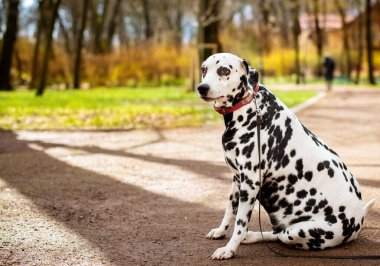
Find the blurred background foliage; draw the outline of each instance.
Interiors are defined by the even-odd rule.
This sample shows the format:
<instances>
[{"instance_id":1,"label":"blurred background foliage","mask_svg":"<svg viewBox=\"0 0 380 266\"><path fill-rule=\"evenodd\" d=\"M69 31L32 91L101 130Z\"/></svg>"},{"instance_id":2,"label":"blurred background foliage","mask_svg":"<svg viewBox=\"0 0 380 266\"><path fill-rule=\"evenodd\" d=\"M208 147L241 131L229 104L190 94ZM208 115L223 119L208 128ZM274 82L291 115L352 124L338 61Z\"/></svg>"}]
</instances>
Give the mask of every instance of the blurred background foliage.
<instances>
[{"instance_id":1,"label":"blurred background foliage","mask_svg":"<svg viewBox=\"0 0 380 266\"><path fill-rule=\"evenodd\" d=\"M336 61L336 83L353 84L375 84L380 72L380 0L161 0L0 0L0 90L12 92L0 92L0 127L8 129L103 128L138 127L163 127L200 124L215 120L217 116L209 106L200 102L192 91L199 82L199 64L214 52L230 52L248 60L260 73L260 81L276 89L276 83L306 83L323 84L323 70L322 64L324 56L329 55ZM275 91L288 106L303 102L317 93L308 91L288 92ZM45 95L42 99L34 96Z\"/></svg>"},{"instance_id":2,"label":"blurred background foliage","mask_svg":"<svg viewBox=\"0 0 380 266\"><path fill-rule=\"evenodd\" d=\"M249 60L252 65L260 70L262 77L289 76L296 82L301 82L302 78L322 77L322 56L329 53L337 62L337 75L349 81L357 82L363 77L373 83L379 72L380 60L380 1L360 0L203 0L194 1L186 0L127 0L85 0L81 1L67 0L0 0L0 44L4 45L7 41L7 30L11 31L9 39L14 40L11 54L3 47L2 62L4 57L11 57L9 84L0 77L0 88L9 89L14 86L41 87L41 79L47 78L44 85L60 88L106 86L133 86L184 85L191 89L197 81L199 62L213 52L226 51L234 53ZM6 65L2 64L1 75L7 72ZM17 25L12 25L12 16L16 16ZM370 32L370 44L367 43L368 25ZM48 65L44 74L44 64Z\"/></svg>"}]
</instances>

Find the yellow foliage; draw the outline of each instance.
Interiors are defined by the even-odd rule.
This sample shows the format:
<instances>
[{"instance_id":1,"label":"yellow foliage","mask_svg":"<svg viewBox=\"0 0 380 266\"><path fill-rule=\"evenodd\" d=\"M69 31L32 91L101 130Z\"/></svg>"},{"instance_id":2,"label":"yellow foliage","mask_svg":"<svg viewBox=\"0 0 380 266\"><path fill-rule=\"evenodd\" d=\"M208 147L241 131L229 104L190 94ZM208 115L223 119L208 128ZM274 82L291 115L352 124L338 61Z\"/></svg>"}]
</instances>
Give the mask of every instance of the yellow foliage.
<instances>
[{"instance_id":1,"label":"yellow foliage","mask_svg":"<svg viewBox=\"0 0 380 266\"><path fill-rule=\"evenodd\" d=\"M85 66L85 74L84 79L90 83L95 85L124 85L133 86L138 84L145 83L160 85L164 83L170 83L188 76L191 59L188 55L191 47L184 47L178 52L174 46L165 44L157 45L152 45L147 44L127 48L123 48L109 54L97 55L90 54L86 55Z\"/></svg>"}]
</instances>

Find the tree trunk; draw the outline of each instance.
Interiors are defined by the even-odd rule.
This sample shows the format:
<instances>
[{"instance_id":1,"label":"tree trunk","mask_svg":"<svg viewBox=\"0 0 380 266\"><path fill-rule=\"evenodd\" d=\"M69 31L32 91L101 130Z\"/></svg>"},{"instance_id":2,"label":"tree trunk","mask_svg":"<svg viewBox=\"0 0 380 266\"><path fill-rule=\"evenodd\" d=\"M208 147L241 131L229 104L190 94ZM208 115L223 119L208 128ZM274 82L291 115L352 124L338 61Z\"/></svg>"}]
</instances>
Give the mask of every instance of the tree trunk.
<instances>
[{"instance_id":1,"label":"tree trunk","mask_svg":"<svg viewBox=\"0 0 380 266\"><path fill-rule=\"evenodd\" d=\"M42 69L40 82L36 93L36 96L42 96L44 92L46 84L46 78L49 60L52 48L53 34L55 22L58 15L58 10L61 0L56 0L53 5L51 12L49 27L46 38L45 48L45 52L43 60L43 64Z\"/></svg>"},{"instance_id":2,"label":"tree trunk","mask_svg":"<svg viewBox=\"0 0 380 266\"><path fill-rule=\"evenodd\" d=\"M269 40L270 36L270 23L269 18L271 14L270 13L271 8L270 4L271 3L266 0L262 0L260 3L259 7L259 11L262 17L262 18L259 23L260 23L259 28L261 43L263 44L261 48L260 48L263 54L267 54L270 53L271 49L271 45Z\"/></svg>"},{"instance_id":3,"label":"tree trunk","mask_svg":"<svg viewBox=\"0 0 380 266\"><path fill-rule=\"evenodd\" d=\"M105 50L109 52L110 51L112 50L112 42L117 26L118 17L120 13L119 11L120 9L121 4L121 0L116 0L113 11L112 10L111 18L109 23L107 35L106 44Z\"/></svg>"},{"instance_id":4,"label":"tree trunk","mask_svg":"<svg viewBox=\"0 0 380 266\"><path fill-rule=\"evenodd\" d=\"M45 0L40 0L38 8L39 8L39 17L36 36L36 43L34 47L32 62L31 69L31 81L29 87L31 89L36 87L38 73L39 55L39 54L42 32L43 31L45 22L44 17L44 10Z\"/></svg>"},{"instance_id":5,"label":"tree trunk","mask_svg":"<svg viewBox=\"0 0 380 266\"><path fill-rule=\"evenodd\" d=\"M356 66L356 75L354 83L357 84L359 84L360 78L360 74L362 66L363 54L363 31L362 33L363 25L363 16L362 16L359 11L359 14L357 18L358 19L358 23L357 25L358 29L358 33L357 44L358 54ZM360 11L362 10L361 6L361 2L362 1L358 0L356 2L358 10Z\"/></svg>"},{"instance_id":6,"label":"tree trunk","mask_svg":"<svg viewBox=\"0 0 380 266\"><path fill-rule=\"evenodd\" d=\"M102 13L98 15L98 8L99 2L97 1L91 3L92 21L93 46L94 53L97 54L102 53L104 52L103 33L105 21L107 15L109 4L109 0L103 0L103 6Z\"/></svg>"},{"instance_id":7,"label":"tree trunk","mask_svg":"<svg viewBox=\"0 0 380 266\"><path fill-rule=\"evenodd\" d=\"M351 79L351 74L352 66L350 54L350 49L348 35L348 29L346 19L346 13L340 0L335 0L335 4L338 10L341 19L343 34L343 53L345 61L345 66L344 70L346 76L350 81Z\"/></svg>"},{"instance_id":8,"label":"tree trunk","mask_svg":"<svg viewBox=\"0 0 380 266\"><path fill-rule=\"evenodd\" d=\"M17 74L17 82L19 83L22 79L22 64L19 51L17 45L15 45L14 50L14 56L16 64Z\"/></svg>"},{"instance_id":9,"label":"tree trunk","mask_svg":"<svg viewBox=\"0 0 380 266\"><path fill-rule=\"evenodd\" d=\"M151 23L151 19L149 9L149 0L142 0L143 8L143 13L145 24L145 38L146 40L150 40L153 36L153 32Z\"/></svg>"},{"instance_id":10,"label":"tree trunk","mask_svg":"<svg viewBox=\"0 0 380 266\"><path fill-rule=\"evenodd\" d=\"M292 27L293 38L295 54L295 64L296 80L296 84L300 84L301 78L300 54L299 41L299 36L301 33L301 29L299 21L299 13L300 7L299 0L293 0L289 3L291 3L291 11L293 24Z\"/></svg>"},{"instance_id":11,"label":"tree trunk","mask_svg":"<svg viewBox=\"0 0 380 266\"><path fill-rule=\"evenodd\" d=\"M373 73L373 63L372 56L373 58L372 52L373 54L371 27L371 2L370 0L366 0L366 25L365 23L366 31L366 43L367 53L368 73L368 80L370 84L376 84L375 79Z\"/></svg>"},{"instance_id":12,"label":"tree trunk","mask_svg":"<svg viewBox=\"0 0 380 266\"><path fill-rule=\"evenodd\" d=\"M182 42L182 19L183 15L182 10L181 0L177 0L176 16L175 19L174 42L176 51L176 55L178 59L179 58L181 54ZM180 68L178 64L177 65L175 71L175 78L178 79L180 78Z\"/></svg>"},{"instance_id":13,"label":"tree trunk","mask_svg":"<svg viewBox=\"0 0 380 266\"><path fill-rule=\"evenodd\" d=\"M124 13L123 6L122 4L119 10L118 21L119 24L118 29L119 30L118 32L120 43L121 46L128 47L129 43L128 35L127 34L126 27L124 19Z\"/></svg>"},{"instance_id":14,"label":"tree trunk","mask_svg":"<svg viewBox=\"0 0 380 266\"><path fill-rule=\"evenodd\" d=\"M73 82L73 86L76 90L80 88L80 76L81 60L83 40L83 33L85 29L86 25L87 17L88 4L89 0L84 0L82 8L82 12L81 23L77 38L76 49L75 56L74 69L73 78L74 76Z\"/></svg>"},{"instance_id":15,"label":"tree trunk","mask_svg":"<svg viewBox=\"0 0 380 266\"><path fill-rule=\"evenodd\" d=\"M288 16L286 4L288 4L284 1L279 1L275 3L279 6L279 11L281 18L281 22L279 26L281 30L282 44L285 46L283 47L288 47L290 42L289 39L289 33L288 35L289 29Z\"/></svg>"},{"instance_id":16,"label":"tree trunk","mask_svg":"<svg viewBox=\"0 0 380 266\"><path fill-rule=\"evenodd\" d=\"M320 5L319 0L313 0L313 12L314 16L315 32L315 41L317 49L318 60L317 67L317 77L321 77L322 75L322 63L323 43L323 33L321 29L319 19L320 9Z\"/></svg>"},{"instance_id":17,"label":"tree trunk","mask_svg":"<svg viewBox=\"0 0 380 266\"><path fill-rule=\"evenodd\" d=\"M11 82L11 73L12 57L16 39L17 31L18 10L19 4L19 0L9 0L8 12L7 19L6 30L4 35L1 55L0 62L0 90L12 90L13 88Z\"/></svg>"},{"instance_id":18,"label":"tree trunk","mask_svg":"<svg viewBox=\"0 0 380 266\"><path fill-rule=\"evenodd\" d=\"M64 25L62 19L59 13L57 19L58 17L59 26L63 36L64 42L64 46L67 54L69 55L71 54L71 50L70 39L69 34Z\"/></svg>"},{"instance_id":19,"label":"tree trunk","mask_svg":"<svg viewBox=\"0 0 380 266\"><path fill-rule=\"evenodd\" d=\"M211 55L216 52L221 52L222 46L219 40L220 13L221 2L217 0L199 0L199 12L198 43L201 45L199 49L199 61L200 63L207 59Z\"/></svg>"}]
</instances>

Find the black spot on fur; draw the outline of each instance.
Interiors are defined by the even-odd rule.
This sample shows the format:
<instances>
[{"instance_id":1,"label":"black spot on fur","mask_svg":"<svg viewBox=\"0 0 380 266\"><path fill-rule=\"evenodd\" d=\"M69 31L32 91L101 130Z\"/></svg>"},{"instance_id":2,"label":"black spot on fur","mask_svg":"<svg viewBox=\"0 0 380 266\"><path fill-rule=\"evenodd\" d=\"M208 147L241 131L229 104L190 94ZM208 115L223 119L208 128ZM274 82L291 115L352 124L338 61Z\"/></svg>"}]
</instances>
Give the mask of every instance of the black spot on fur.
<instances>
[{"instance_id":1,"label":"black spot on fur","mask_svg":"<svg viewBox=\"0 0 380 266\"><path fill-rule=\"evenodd\" d=\"M298 191L296 195L297 195L298 198L305 198L307 196L308 192L305 190L300 190L302 191Z\"/></svg>"},{"instance_id":2,"label":"black spot on fur","mask_svg":"<svg viewBox=\"0 0 380 266\"><path fill-rule=\"evenodd\" d=\"M251 155L254 148L255 142L252 142L252 143L244 147L242 151L242 155L245 155L247 159L251 158Z\"/></svg>"},{"instance_id":3,"label":"black spot on fur","mask_svg":"<svg viewBox=\"0 0 380 266\"><path fill-rule=\"evenodd\" d=\"M311 171L307 171L309 172L306 172L304 176L306 180L310 182L313 176L313 173Z\"/></svg>"},{"instance_id":4,"label":"black spot on fur","mask_svg":"<svg viewBox=\"0 0 380 266\"><path fill-rule=\"evenodd\" d=\"M311 188L309 191L310 195L313 196L315 195L317 191L316 190L315 188Z\"/></svg>"},{"instance_id":5,"label":"black spot on fur","mask_svg":"<svg viewBox=\"0 0 380 266\"><path fill-rule=\"evenodd\" d=\"M325 217L325 221L329 222L329 223L333 224L337 222L336 216L334 215L330 215Z\"/></svg>"},{"instance_id":6,"label":"black spot on fur","mask_svg":"<svg viewBox=\"0 0 380 266\"><path fill-rule=\"evenodd\" d=\"M285 215L289 215L293 213L293 206L294 205L290 204L286 207L284 214Z\"/></svg>"},{"instance_id":7,"label":"black spot on fur","mask_svg":"<svg viewBox=\"0 0 380 266\"><path fill-rule=\"evenodd\" d=\"M290 174L288 177L288 181L292 184L294 184L298 181L297 176Z\"/></svg>"},{"instance_id":8,"label":"black spot on fur","mask_svg":"<svg viewBox=\"0 0 380 266\"><path fill-rule=\"evenodd\" d=\"M228 165L230 165L233 169L238 170L234 163L227 157L226 156L226 161Z\"/></svg>"},{"instance_id":9,"label":"black spot on fur","mask_svg":"<svg viewBox=\"0 0 380 266\"><path fill-rule=\"evenodd\" d=\"M325 239L329 239L329 240L334 238L334 233L331 231L327 231L325 234Z\"/></svg>"},{"instance_id":10,"label":"black spot on fur","mask_svg":"<svg viewBox=\"0 0 380 266\"><path fill-rule=\"evenodd\" d=\"M248 201L248 192L245 190L240 190L240 195L239 197L241 202L245 202Z\"/></svg>"},{"instance_id":11,"label":"black spot on fur","mask_svg":"<svg viewBox=\"0 0 380 266\"><path fill-rule=\"evenodd\" d=\"M303 163L302 159L300 159L296 161L296 169L298 172L298 177L300 180L303 176Z\"/></svg>"},{"instance_id":12,"label":"black spot on fur","mask_svg":"<svg viewBox=\"0 0 380 266\"><path fill-rule=\"evenodd\" d=\"M294 219L290 221L290 225L301 222L307 221L311 219L313 217L311 216L301 216L299 217Z\"/></svg>"},{"instance_id":13,"label":"black spot on fur","mask_svg":"<svg viewBox=\"0 0 380 266\"><path fill-rule=\"evenodd\" d=\"M328 175L330 176L331 179L334 175L334 171L331 167L328 171Z\"/></svg>"}]
</instances>

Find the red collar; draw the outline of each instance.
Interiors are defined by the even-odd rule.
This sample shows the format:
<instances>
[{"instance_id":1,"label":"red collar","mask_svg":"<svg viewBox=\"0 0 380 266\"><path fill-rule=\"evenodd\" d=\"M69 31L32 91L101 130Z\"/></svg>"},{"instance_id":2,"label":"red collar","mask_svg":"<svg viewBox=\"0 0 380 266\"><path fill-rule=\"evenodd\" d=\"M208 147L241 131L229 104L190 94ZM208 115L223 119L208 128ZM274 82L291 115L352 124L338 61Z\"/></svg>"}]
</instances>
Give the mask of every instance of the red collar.
<instances>
[{"instance_id":1,"label":"red collar","mask_svg":"<svg viewBox=\"0 0 380 266\"><path fill-rule=\"evenodd\" d=\"M259 88L259 85L257 84L254 89L254 90L253 94L250 93L241 100L235 105L229 108L219 107L221 108L214 107L215 110L219 113L223 115L226 115L227 113L231 113L239 109L245 105L249 104L256 96L258 92Z\"/></svg>"}]
</instances>

